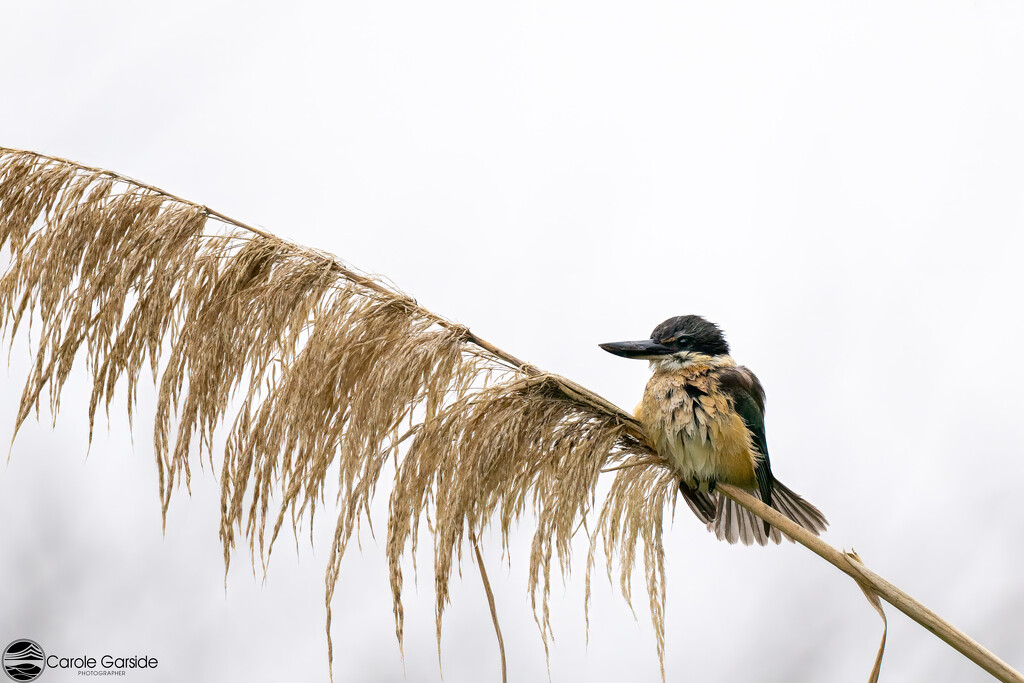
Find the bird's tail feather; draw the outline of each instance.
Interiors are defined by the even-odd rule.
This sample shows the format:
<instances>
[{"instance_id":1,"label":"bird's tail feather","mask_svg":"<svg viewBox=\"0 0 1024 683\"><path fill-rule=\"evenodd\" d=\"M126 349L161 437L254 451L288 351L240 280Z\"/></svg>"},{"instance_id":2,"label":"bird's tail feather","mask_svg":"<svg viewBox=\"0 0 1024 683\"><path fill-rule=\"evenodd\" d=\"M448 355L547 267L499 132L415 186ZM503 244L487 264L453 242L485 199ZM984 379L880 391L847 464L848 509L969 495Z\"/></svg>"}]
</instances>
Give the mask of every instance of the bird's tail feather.
<instances>
[{"instance_id":1,"label":"bird's tail feather","mask_svg":"<svg viewBox=\"0 0 1024 683\"><path fill-rule=\"evenodd\" d=\"M755 542L759 545L766 545L769 539L778 544L784 536L792 542L790 538L773 526L766 535L762 520L751 512L721 494L716 494L717 501L714 519L708 522L709 529L714 531L718 539L732 543L741 542L745 545L750 545ZM818 535L827 528L828 522L822 513L814 506L780 482L776 480L773 488L772 507L811 533ZM760 497L756 491L750 492Z\"/></svg>"},{"instance_id":2,"label":"bird's tail feather","mask_svg":"<svg viewBox=\"0 0 1024 683\"><path fill-rule=\"evenodd\" d=\"M680 481L680 490L687 504L693 513L704 523L710 525L714 520L716 516L716 504L713 496L705 492L693 489L691 489L685 481Z\"/></svg>"}]
</instances>

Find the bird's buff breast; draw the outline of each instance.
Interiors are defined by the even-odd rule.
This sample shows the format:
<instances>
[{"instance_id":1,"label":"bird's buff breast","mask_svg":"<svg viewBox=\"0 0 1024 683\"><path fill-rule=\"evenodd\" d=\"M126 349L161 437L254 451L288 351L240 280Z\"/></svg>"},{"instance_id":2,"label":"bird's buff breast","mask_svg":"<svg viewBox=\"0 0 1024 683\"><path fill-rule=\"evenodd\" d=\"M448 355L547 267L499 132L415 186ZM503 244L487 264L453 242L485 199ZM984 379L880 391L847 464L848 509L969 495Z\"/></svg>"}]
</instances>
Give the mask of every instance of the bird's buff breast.
<instances>
[{"instance_id":1,"label":"bird's buff breast","mask_svg":"<svg viewBox=\"0 0 1024 683\"><path fill-rule=\"evenodd\" d=\"M727 396L717 390L713 378L708 373L656 373L649 382L636 414L658 452L673 464L692 488L702 481L719 481L747 488L756 487L755 465L756 457L750 434L742 420L734 410ZM685 389L688 384L693 389L692 394Z\"/></svg>"}]
</instances>

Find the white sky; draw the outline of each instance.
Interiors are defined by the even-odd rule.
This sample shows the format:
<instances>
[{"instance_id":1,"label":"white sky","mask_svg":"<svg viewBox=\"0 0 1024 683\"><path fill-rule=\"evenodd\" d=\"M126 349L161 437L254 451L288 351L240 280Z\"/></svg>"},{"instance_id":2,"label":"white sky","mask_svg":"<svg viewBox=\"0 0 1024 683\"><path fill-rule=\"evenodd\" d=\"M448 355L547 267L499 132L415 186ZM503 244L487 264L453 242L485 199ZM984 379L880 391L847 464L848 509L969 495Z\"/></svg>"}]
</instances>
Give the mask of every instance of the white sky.
<instances>
[{"instance_id":1,"label":"white sky","mask_svg":"<svg viewBox=\"0 0 1024 683\"><path fill-rule=\"evenodd\" d=\"M769 392L768 437L775 474L826 512L833 546L856 549L868 564L1018 667L1024 669L1024 526L1021 367L1024 232L1024 8L1013 2L475 2L259 3L0 3L0 145L31 149L117 170L387 276L423 304L541 367L572 377L627 408L636 404L647 368L600 352L597 342L643 337L670 315L699 312L726 328L737 359L756 370ZM216 484L208 470L175 499L162 537L148 421L129 427L118 409L85 458L87 379L80 371L69 381L59 421L26 425L0 475L0 641L31 636L49 652L153 654L161 669L130 680L326 680L323 576L333 515L329 507L317 522L318 547L279 545L264 584L237 554L224 591ZM747 548L723 546L682 510L666 537L669 568L666 672L669 680L864 681L870 668L881 625L853 582L800 547ZM345 561L335 601L335 671L337 681L438 681L429 555L422 556L420 589L408 589L405 665L395 643L383 544L366 533ZM551 680L658 680L653 636L642 596L635 621L614 588L596 582L589 647L584 643L582 554L572 578L555 595ZM496 680L497 654L477 572L468 562L447 614L442 655L446 682ZM546 679L543 651L525 596L528 527L504 566L493 543L489 561L514 682ZM883 680L984 681L985 674L892 608ZM10 434L28 356L21 336L0 394L0 434Z\"/></svg>"}]
</instances>

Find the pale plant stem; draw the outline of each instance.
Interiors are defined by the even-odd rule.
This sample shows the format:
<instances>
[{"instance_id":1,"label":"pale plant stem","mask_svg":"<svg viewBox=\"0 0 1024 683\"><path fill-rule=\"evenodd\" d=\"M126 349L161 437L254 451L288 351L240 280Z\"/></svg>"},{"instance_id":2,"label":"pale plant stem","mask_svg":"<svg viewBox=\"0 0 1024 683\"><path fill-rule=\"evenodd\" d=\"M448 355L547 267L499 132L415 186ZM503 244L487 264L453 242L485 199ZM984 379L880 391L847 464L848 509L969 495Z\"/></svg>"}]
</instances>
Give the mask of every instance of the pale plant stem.
<instances>
[{"instance_id":1,"label":"pale plant stem","mask_svg":"<svg viewBox=\"0 0 1024 683\"><path fill-rule=\"evenodd\" d=\"M718 484L716 490L771 524L863 585L867 585L875 593L999 680L1005 683L1024 683L1024 677L993 653L947 622L905 592L871 571L848 553L841 552L745 491L734 486Z\"/></svg>"},{"instance_id":2,"label":"pale plant stem","mask_svg":"<svg viewBox=\"0 0 1024 683\"><path fill-rule=\"evenodd\" d=\"M470 539L475 555L476 563L479 570L489 606L500 653L501 663L502 683L507 683L507 673L505 647L502 634L498 620L495 602L493 594L485 567L482 555L475 534L470 530Z\"/></svg>"},{"instance_id":3,"label":"pale plant stem","mask_svg":"<svg viewBox=\"0 0 1024 683\"><path fill-rule=\"evenodd\" d=\"M988 650L901 590L867 568L850 553L840 552L748 493L733 486L718 484L717 490L764 520L777 527L796 541L852 577L861 587L878 595L998 679L1007 683L1024 683L1024 677ZM484 350L492 357L528 376L530 382L553 381L567 397L615 416L626 432L643 442L647 442L642 425L631 415L601 396L566 378L546 373L477 336L464 327L446 319L420 306L410 299L407 304L418 314L447 329L460 329L467 342ZM300 252L322 258L330 258L325 254L287 241L216 211L153 186L104 169L90 167L62 158L9 148L0 147L0 152L31 154L38 158L70 165L87 172L105 176L156 193L172 201L201 209L207 216L255 235L287 244ZM335 259L331 259L335 270L345 278L372 291L391 297L402 296L371 277L358 272ZM498 622L493 596L475 537L470 537L488 599L501 652L503 681L506 675L504 646Z\"/></svg>"}]
</instances>

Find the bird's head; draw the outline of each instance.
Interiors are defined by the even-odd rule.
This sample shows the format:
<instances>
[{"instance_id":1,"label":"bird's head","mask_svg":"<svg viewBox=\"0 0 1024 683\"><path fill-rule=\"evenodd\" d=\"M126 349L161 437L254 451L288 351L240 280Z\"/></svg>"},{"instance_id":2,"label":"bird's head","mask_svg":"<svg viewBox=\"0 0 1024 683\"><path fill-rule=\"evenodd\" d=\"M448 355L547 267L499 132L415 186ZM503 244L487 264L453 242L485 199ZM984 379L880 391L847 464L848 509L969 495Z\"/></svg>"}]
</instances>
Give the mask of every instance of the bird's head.
<instances>
[{"instance_id":1,"label":"bird's head","mask_svg":"<svg viewBox=\"0 0 1024 683\"><path fill-rule=\"evenodd\" d=\"M721 330L718 326L698 315L685 315L671 318L658 325L653 331L649 339L638 341L614 342L600 344L601 348L613 354L627 358L649 360L655 366L667 366L683 365L703 357L728 356L729 347Z\"/></svg>"}]
</instances>

